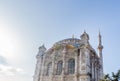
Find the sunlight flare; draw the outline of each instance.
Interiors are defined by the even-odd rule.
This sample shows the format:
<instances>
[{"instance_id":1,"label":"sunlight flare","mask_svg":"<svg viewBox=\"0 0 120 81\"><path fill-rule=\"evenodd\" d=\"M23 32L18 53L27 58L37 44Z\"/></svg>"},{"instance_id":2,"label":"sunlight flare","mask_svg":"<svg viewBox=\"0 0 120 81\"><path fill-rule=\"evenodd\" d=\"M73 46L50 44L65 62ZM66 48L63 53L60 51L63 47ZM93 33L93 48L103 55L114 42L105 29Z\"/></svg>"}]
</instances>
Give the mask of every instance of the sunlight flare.
<instances>
[{"instance_id":1,"label":"sunlight flare","mask_svg":"<svg viewBox=\"0 0 120 81\"><path fill-rule=\"evenodd\" d=\"M10 29L11 28L7 29L3 27L1 27L0 30L0 55L1 55L7 58L13 58L18 54L14 54L18 51L18 45L19 47L18 43L19 45L17 37L15 35L16 33L15 32L10 30Z\"/></svg>"}]
</instances>

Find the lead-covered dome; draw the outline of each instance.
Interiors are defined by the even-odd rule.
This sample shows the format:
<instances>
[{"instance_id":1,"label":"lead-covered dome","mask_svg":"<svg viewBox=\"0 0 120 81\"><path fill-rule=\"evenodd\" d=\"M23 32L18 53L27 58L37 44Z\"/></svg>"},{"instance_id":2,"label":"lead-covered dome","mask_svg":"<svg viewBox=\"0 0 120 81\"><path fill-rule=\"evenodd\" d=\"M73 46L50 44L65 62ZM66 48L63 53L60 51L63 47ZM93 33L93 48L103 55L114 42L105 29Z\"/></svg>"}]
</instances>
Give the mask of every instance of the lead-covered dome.
<instances>
[{"instance_id":1,"label":"lead-covered dome","mask_svg":"<svg viewBox=\"0 0 120 81\"><path fill-rule=\"evenodd\" d=\"M70 45L75 47L79 47L81 43L81 40L77 38L69 38L62 40L55 43L54 46L59 45L65 45L63 46L67 45Z\"/></svg>"}]
</instances>

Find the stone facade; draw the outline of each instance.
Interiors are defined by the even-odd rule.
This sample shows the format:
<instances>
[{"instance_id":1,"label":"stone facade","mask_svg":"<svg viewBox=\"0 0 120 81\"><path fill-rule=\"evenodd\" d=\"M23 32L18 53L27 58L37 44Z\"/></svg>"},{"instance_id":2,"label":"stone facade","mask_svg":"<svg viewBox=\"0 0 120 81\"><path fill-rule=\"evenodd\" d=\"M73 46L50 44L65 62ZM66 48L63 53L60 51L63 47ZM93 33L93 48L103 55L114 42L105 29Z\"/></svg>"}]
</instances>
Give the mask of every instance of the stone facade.
<instances>
[{"instance_id":1,"label":"stone facade","mask_svg":"<svg viewBox=\"0 0 120 81\"><path fill-rule=\"evenodd\" d=\"M81 35L81 39L73 38L64 39L64 40L57 42L49 49L47 50L43 44L39 49L39 51L36 57L37 58L37 62L35 72L33 79L33 81L99 81L103 76L103 66L102 51L103 47L101 43L101 36L99 33L99 44L98 49L99 53L98 55L89 43L89 37L87 33L85 32Z\"/></svg>"}]
</instances>

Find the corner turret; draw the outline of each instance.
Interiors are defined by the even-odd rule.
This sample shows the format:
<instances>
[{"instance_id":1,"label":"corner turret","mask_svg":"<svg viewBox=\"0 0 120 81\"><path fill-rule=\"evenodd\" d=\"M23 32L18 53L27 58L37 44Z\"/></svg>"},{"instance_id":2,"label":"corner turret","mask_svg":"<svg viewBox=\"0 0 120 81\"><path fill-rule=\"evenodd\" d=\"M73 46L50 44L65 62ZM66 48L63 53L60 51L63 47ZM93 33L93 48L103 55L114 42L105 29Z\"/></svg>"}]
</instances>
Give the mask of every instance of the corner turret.
<instances>
[{"instance_id":1,"label":"corner turret","mask_svg":"<svg viewBox=\"0 0 120 81\"><path fill-rule=\"evenodd\" d=\"M39 47L39 50L37 55L36 58L38 58L44 55L46 50L46 49L44 45L43 43L43 45Z\"/></svg>"},{"instance_id":2,"label":"corner turret","mask_svg":"<svg viewBox=\"0 0 120 81\"><path fill-rule=\"evenodd\" d=\"M80 36L81 40L81 42L83 42L87 47L89 44L89 36L86 32L85 30L84 33Z\"/></svg>"},{"instance_id":3,"label":"corner turret","mask_svg":"<svg viewBox=\"0 0 120 81\"><path fill-rule=\"evenodd\" d=\"M37 61L36 65L36 69L33 77L33 81L40 81L40 77L39 77L41 74L42 67L43 61L44 56L43 56L45 53L46 49L44 45L43 43L43 45L39 47L39 50L37 56L36 54Z\"/></svg>"},{"instance_id":4,"label":"corner turret","mask_svg":"<svg viewBox=\"0 0 120 81\"><path fill-rule=\"evenodd\" d=\"M81 40L89 40L89 36L84 29L84 33L80 36Z\"/></svg>"}]
</instances>

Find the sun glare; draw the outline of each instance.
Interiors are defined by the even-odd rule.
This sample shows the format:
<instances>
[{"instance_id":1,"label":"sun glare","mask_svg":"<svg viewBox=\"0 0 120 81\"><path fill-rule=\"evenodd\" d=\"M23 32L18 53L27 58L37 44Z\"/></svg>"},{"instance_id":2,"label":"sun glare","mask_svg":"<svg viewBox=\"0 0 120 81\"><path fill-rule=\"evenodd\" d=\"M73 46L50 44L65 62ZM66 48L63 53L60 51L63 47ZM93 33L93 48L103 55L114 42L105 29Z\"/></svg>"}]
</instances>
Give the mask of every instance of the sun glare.
<instances>
[{"instance_id":1,"label":"sun glare","mask_svg":"<svg viewBox=\"0 0 120 81\"><path fill-rule=\"evenodd\" d=\"M17 44L16 37L14 36L14 32L9 29L4 27L5 28L1 27L0 28L0 55L1 55L7 58L14 58L15 54L16 50L17 52L16 46L17 48Z\"/></svg>"}]
</instances>

